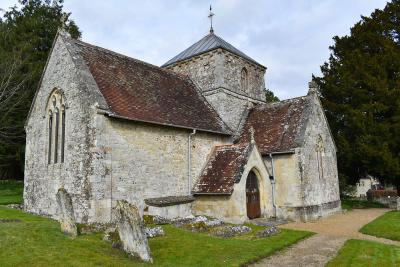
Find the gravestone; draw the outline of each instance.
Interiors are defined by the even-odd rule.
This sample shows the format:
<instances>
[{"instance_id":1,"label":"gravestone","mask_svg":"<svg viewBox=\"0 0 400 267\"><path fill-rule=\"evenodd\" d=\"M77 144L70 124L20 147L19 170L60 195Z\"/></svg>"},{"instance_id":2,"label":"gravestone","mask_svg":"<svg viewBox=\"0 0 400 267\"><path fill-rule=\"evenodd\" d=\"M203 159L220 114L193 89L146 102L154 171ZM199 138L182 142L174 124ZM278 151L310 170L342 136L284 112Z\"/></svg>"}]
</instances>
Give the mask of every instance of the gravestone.
<instances>
[{"instance_id":1,"label":"gravestone","mask_svg":"<svg viewBox=\"0 0 400 267\"><path fill-rule=\"evenodd\" d=\"M118 200L115 208L116 222L117 227L120 239L123 245L123 249L129 254L133 256L138 257L142 260L148 262L152 262L152 259L148 242L146 235L143 221L136 206L133 205L124 200Z\"/></svg>"},{"instance_id":2,"label":"gravestone","mask_svg":"<svg viewBox=\"0 0 400 267\"><path fill-rule=\"evenodd\" d=\"M400 211L400 197L398 197L397 200L397 211Z\"/></svg>"},{"instance_id":3,"label":"gravestone","mask_svg":"<svg viewBox=\"0 0 400 267\"><path fill-rule=\"evenodd\" d=\"M77 230L74 213L71 197L70 196L64 188L60 188L56 194L56 198L58 206L59 214L59 219L61 230L63 233L72 237L76 237L77 235Z\"/></svg>"}]
</instances>

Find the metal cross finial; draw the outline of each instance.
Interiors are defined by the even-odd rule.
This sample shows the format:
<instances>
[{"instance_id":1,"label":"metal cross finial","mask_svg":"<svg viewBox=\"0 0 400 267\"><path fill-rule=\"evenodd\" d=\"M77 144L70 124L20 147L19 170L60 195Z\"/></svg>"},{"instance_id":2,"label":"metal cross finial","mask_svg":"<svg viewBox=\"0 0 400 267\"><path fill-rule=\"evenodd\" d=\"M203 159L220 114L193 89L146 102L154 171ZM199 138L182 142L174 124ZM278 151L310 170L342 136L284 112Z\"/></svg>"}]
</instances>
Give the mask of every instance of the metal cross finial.
<instances>
[{"instance_id":1,"label":"metal cross finial","mask_svg":"<svg viewBox=\"0 0 400 267\"><path fill-rule=\"evenodd\" d=\"M212 7L210 4L210 11L208 17L209 19L210 17L210 21L211 25L210 28L210 33L214 33L212 22L213 16L215 15L212 11Z\"/></svg>"}]
</instances>

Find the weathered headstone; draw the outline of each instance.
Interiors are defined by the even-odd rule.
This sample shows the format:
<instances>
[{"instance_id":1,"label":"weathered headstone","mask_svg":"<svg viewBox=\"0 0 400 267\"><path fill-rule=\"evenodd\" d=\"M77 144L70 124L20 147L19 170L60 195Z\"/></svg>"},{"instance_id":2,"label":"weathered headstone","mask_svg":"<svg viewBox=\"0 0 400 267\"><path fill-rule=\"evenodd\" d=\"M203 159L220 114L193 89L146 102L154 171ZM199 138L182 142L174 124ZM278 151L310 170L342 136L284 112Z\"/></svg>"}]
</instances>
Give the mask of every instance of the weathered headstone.
<instances>
[{"instance_id":1,"label":"weathered headstone","mask_svg":"<svg viewBox=\"0 0 400 267\"><path fill-rule=\"evenodd\" d=\"M400 197L397 197L397 209L395 210L400 211Z\"/></svg>"},{"instance_id":2,"label":"weathered headstone","mask_svg":"<svg viewBox=\"0 0 400 267\"><path fill-rule=\"evenodd\" d=\"M152 262L152 259L148 242L146 235L143 221L136 206L133 205L124 200L118 200L115 208L116 222L119 235L121 241L123 245L123 249L129 254L133 256L138 257L144 261L148 262Z\"/></svg>"},{"instance_id":3,"label":"weathered headstone","mask_svg":"<svg viewBox=\"0 0 400 267\"><path fill-rule=\"evenodd\" d=\"M76 237L77 235L77 230L74 213L71 197L70 196L64 188L60 188L57 193L56 196L58 207L60 212L59 215L59 219L61 230L63 233L72 237Z\"/></svg>"}]
</instances>

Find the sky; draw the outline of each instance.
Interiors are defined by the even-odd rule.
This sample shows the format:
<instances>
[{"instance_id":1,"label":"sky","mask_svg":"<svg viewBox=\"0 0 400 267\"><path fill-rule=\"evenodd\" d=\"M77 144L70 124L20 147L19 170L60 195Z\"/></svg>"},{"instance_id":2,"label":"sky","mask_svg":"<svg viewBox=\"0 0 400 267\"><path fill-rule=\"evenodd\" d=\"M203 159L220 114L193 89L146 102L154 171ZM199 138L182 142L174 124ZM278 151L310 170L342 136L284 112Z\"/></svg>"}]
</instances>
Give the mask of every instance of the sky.
<instances>
[{"instance_id":1,"label":"sky","mask_svg":"<svg viewBox=\"0 0 400 267\"><path fill-rule=\"evenodd\" d=\"M216 34L267 68L266 75L266 87L274 92L281 100L306 94L312 74L321 76L320 66L330 58L329 46L333 45L332 37L348 35L352 26L361 19L361 15L368 16L377 8L383 9L387 0L233 0L116 0L112 1L100 0L65 0L64 9L71 13L71 17L77 24L82 32L82 40L156 65L161 65L209 33L210 22L208 18L209 5L212 4L214 16L213 25ZM0 0L0 8L5 9L15 4L17 0Z\"/></svg>"}]
</instances>

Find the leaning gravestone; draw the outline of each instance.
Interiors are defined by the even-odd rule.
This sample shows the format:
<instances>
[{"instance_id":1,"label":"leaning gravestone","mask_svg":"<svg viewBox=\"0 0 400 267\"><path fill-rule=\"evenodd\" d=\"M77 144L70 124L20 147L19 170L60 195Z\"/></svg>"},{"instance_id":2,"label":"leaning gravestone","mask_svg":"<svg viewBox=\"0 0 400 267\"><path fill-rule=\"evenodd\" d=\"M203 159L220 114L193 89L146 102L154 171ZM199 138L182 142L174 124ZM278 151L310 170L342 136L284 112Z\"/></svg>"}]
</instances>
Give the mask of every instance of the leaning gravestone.
<instances>
[{"instance_id":1,"label":"leaning gravestone","mask_svg":"<svg viewBox=\"0 0 400 267\"><path fill-rule=\"evenodd\" d=\"M76 237L77 235L77 228L76 226L74 212L71 198L67 192L64 188L60 188L57 193L56 196L58 207L60 212L59 217L60 226L63 233L72 237Z\"/></svg>"},{"instance_id":2,"label":"leaning gravestone","mask_svg":"<svg viewBox=\"0 0 400 267\"><path fill-rule=\"evenodd\" d=\"M148 262L152 262L152 259L145 231L144 224L136 206L133 205L124 200L118 200L115 210L116 220L117 227L120 239L123 245L123 249L130 255L138 257L142 260Z\"/></svg>"}]
</instances>

